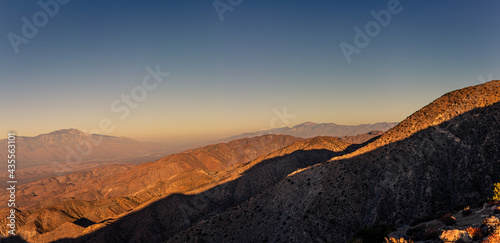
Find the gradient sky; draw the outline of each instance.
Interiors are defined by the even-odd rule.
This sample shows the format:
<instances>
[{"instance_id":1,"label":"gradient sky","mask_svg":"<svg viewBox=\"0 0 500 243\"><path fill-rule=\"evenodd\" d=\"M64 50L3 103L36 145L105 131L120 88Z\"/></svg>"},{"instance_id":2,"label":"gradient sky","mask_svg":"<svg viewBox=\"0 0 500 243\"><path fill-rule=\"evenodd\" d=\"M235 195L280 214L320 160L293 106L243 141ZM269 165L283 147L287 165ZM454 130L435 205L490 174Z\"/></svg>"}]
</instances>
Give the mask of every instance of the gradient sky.
<instances>
[{"instance_id":1,"label":"gradient sky","mask_svg":"<svg viewBox=\"0 0 500 243\"><path fill-rule=\"evenodd\" d=\"M379 32L359 54L353 54L351 63L347 62L339 46L342 41L353 45L355 25L363 29L367 23L374 20L369 12L387 9L388 1L335 1L327 0L309 1L245 0L220 20L211 0L114 1L74 0L59 6L59 11L25 44L19 45L19 53L15 52L7 36L11 32L22 36L23 16L30 21L43 8L35 1L1 0L0 5L0 108L2 113L0 138L12 130L23 136L31 136L64 128L75 128L87 131L97 129L101 120L107 117L116 127L109 135L130 137L143 141L178 143L215 139L237 134L287 125L291 126L307 121L352 124L399 121L448 91L480 83L487 79L500 79L500 22L497 17L500 10L500 1L435 1L401 0L402 13L392 16L390 23ZM148 73L145 67L157 65L170 75L157 88L147 92L146 98L123 120L111 108L112 102L135 88ZM278 119L273 109L282 112L285 106L289 114L296 115L285 123Z\"/></svg>"}]
</instances>

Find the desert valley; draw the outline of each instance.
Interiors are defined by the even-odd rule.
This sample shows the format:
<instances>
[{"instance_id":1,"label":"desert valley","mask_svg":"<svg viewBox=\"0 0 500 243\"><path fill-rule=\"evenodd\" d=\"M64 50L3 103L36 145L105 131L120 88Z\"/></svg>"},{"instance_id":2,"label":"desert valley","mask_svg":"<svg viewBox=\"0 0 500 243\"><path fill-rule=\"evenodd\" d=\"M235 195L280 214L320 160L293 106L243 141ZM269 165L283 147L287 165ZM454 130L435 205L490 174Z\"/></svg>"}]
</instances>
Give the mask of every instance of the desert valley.
<instances>
[{"instance_id":1,"label":"desert valley","mask_svg":"<svg viewBox=\"0 0 500 243\"><path fill-rule=\"evenodd\" d=\"M0 243L168 243L172 242L215 243L295 242L305 243L500 243L500 22L497 17L500 10L500 1L337 0L333 1L224 0L104 1L46 0L31 1L0 0L0 86L0 169Z\"/></svg>"},{"instance_id":2,"label":"desert valley","mask_svg":"<svg viewBox=\"0 0 500 243\"><path fill-rule=\"evenodd\" d=\"M397 229L439 212L452 212L455 205L478 206L492 195L494 182L500 182L500 81L492 81L447 93L414 113L398 124L384 123L372 125L352 126L306 123L282 130L285 134L269 131L263 135L248 134L231 141L218 143L171 154L150 162L134 163L112 161L96 165L89 170L81 170L54 176L41 171L36 175L42 179L20 184L17 193L17 217L18 237L31 242L267 242L343 242L354 239L361 229L381 225ZM25 161L38 157L50 161L58 161L61 148L89 135L73 128L34 137L18 138L19 153L25 155ZM162 149L153 144L146 144L123 138L105 137L101 146L96 148L95 159L147 157ZM6 220L9 210L4 207L1 211L2 235L7 236ZM432 229L438 233L433 240L440 242L438 236L447 230L439 225ZM500 228L490 234L484 237L498 237ZM8 192L2 192L0 199L8 200ZM90 159L83 164L94 165Z\"/></svg>"}]
</instances>

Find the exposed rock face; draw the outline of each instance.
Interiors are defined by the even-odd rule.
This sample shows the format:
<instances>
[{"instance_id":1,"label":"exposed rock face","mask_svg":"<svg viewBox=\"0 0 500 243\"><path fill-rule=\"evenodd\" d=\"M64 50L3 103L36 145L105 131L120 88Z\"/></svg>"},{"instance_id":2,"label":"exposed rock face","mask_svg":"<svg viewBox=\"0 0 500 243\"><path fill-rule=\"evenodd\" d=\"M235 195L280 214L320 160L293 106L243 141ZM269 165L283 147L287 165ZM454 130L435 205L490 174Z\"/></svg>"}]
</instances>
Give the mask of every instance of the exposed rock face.
<instances>
[{"instance_id":1,"label":"exposed rock face","mask_svg":"<svg viewBox=\"0 0 500 243\"><path fill-rule=\"evenodd\" d=\"M442 220L433 220L420 223L412 227L406 225L399 228L395 231L390 233L387 238L389 242L394 242L393 240L399 239L408 240L404 242L421 242L423 241L432 243L437 242L479 242L483 243L494 242L500 242L500 225L498 219L500 215L495 213L494 210L495 205L484 204L488 206L484 208L475 208L471 209L468 206L466 209L455 212L452 216L456 217L457 220L455 225L451 226L447 226ZM464 214L462 213L468 210L470 214Z\"/></svg>"},{"instance_id":2,"label":"exposed rock face","mask_svg":"<svg viewBox=\"0 0 500 243\"><path fill-rule=\"evenodd\" d=\"M444 242L448 243L455 242L468 243L472 241L472 239L467 232L468 231L462 230L452 229L454 230L447 230L443 232L440 236L440 239Z\"/></svg>"}]
</instances>

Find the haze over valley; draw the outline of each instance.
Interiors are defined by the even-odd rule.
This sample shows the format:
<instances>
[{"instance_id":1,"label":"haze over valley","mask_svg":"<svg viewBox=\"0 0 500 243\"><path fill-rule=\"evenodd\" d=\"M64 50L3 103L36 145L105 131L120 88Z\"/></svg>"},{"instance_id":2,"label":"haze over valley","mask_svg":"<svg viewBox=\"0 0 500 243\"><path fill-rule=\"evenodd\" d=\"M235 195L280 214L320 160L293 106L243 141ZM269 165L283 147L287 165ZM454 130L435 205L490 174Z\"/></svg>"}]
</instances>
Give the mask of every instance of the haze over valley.
<instances>
[{"instance_id":1,"label":"haze over valley","mask_svg":"<svg viewBox=\"0 0 500 243\"><path fill-rule=\"evenodd\" d=\"M401 0L369 1L281 1L203 0L135 1L4 0L0 4L0 107L2 114L0 121L0 180L0 242L30 243L213 242L455 243L500 243L500 40L499 1L423 1Z\"/></svg>"}]
</instances>

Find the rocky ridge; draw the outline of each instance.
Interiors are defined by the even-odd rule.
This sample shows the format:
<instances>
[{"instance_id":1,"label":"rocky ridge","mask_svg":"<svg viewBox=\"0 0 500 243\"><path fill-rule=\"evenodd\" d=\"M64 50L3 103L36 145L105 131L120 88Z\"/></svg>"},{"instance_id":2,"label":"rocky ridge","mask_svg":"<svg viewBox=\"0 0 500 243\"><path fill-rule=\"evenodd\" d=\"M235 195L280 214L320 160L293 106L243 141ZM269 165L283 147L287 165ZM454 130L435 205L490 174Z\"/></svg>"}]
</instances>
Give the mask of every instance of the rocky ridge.
<instances>
[{"instance_id":1,"label":"rocky ridge","mask_svg":"<svg viewBox=\"0 0 500 243\"><path fill-rule=\"evenodd\" d=\"M494 182L500 181L500 130L495 128L500 127L500 80L448 93L412 115L400 124L368 145L368 149L362 148L346 156L336 156L334 160L291 173L288 177L238 206L235 210L222 212L199 223L169 239L168 242L179 242L194 239L198 241L232 241L253 242L257 241L344 242L351 238L360 228L377 224L386 225L403 225L425 216L449 209L452 205L476 202L487 197Z\"/></svg>"}]
</instances>

